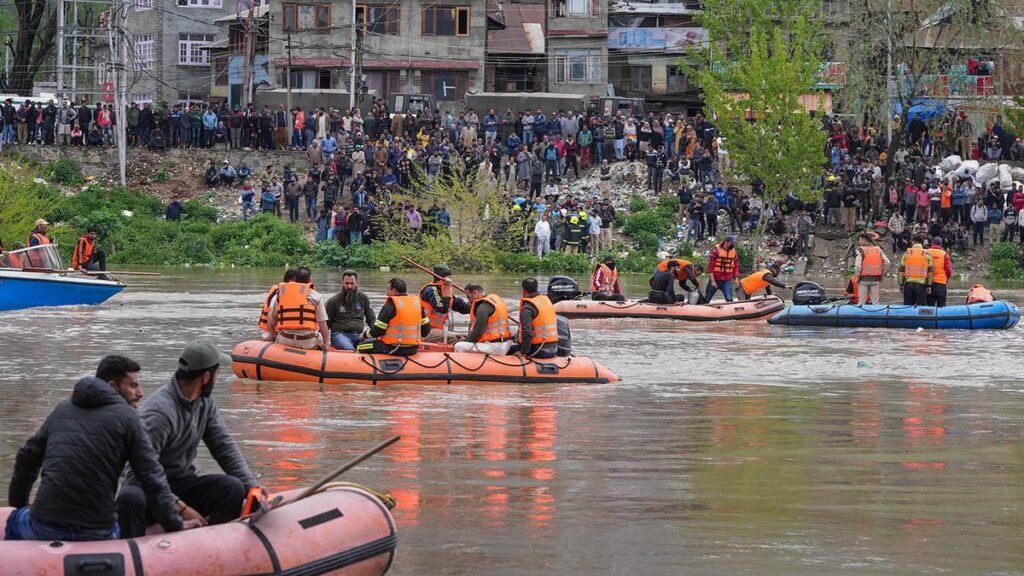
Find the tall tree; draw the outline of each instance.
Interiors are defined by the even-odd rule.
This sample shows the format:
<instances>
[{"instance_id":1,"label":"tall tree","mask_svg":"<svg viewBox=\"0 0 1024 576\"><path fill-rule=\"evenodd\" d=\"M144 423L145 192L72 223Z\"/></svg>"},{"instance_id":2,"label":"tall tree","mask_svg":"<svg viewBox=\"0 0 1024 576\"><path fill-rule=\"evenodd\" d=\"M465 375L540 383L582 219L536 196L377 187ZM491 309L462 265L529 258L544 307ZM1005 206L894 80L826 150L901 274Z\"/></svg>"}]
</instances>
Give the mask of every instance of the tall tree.
<instances>
[{"instance_id":1,"label":"tall tree","mask_svg":"<svg viewBox=\"0 0 1024 576\"><path fill-rule=\"evenodd\" d=\"M705 3L701 22L707 28L710 42L699 59L705 64L692 71L704 91L705 107L726 142L735 172L741 181L750 182L757 178L764 183L768 202L780 202L791 192L810 200L815 194L814 179L820 173L826 136L819 121L806 112L804 103L813 96L817 73L821 66L822 35L820 22L809 17L816 3L805 0L710 0Z\"/></svg>"},{"instance_id":2,"label":"tall tree","mask_svg":"<svg viewBox=\"0 0 1024 576\"><path fill-rule=\"evenodd\" d=\"M19 93L30 93L35 79L42 65L50 56L54 49L57 30L57 10L60 4L47 0L15 0L14 4L18 32L13 39L10 76L8 80L9 90Z\"/></svg>"}]
</instances>

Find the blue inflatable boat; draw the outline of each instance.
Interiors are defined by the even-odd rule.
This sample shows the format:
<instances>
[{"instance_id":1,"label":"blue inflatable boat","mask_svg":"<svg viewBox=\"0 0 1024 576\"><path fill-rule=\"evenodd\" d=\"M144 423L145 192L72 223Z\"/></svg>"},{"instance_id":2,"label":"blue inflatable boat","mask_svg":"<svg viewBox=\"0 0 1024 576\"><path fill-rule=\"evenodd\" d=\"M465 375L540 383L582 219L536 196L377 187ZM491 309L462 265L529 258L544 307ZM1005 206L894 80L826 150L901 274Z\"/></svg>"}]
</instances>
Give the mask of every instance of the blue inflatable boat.
<instances>
[{"instance_id":1,"label":"blue inflatable boat","mask_svg":"<svg viewBox=\"0 0 1024 576\"><path fill-rule=\"evenodd\" d=\"M845 304L793 305L771 317L768 322L775 325L841 327L953 329L979 330L984 329L1010 329L1020 321L1020 311L1016 305L1003 301L995 301L963 305L948 306L940 308L897 305L866 305L860 306Z\"/></svg>"}]
</instances>

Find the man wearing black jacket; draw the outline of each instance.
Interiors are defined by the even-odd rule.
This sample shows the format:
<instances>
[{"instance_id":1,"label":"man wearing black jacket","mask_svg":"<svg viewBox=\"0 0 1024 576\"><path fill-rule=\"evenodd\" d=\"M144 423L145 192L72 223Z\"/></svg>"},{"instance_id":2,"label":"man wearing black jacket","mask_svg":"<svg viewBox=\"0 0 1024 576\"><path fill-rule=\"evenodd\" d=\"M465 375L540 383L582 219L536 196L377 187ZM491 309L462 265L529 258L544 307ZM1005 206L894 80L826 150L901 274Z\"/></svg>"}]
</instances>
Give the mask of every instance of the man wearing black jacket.
<instances>
[{"instance_id":1,"label":"man wearing black jacket","mask_svg":"<svg viewBox=\"0 0 1024 576\"><path fill-rule=\"evenodd\" d=\"M155 503L156 520L169 532L201 525L201 521L183 522L175 506L175 500L147 433L134 407L143 396L138 381L139 365L130 359L118 356L108 356L101 361L95 377L82 378L75 386L71 398L60 403L37 431L18 452L9 489L8 503L17 509L8 520L5 533L6 540L53 540L76 541L115 539L120 537L115 502L118 481L126 462L130 464L148 498ZM29 508L29 495L41 469L45 470L35 499Z\"/></svg>"}]
</instances>

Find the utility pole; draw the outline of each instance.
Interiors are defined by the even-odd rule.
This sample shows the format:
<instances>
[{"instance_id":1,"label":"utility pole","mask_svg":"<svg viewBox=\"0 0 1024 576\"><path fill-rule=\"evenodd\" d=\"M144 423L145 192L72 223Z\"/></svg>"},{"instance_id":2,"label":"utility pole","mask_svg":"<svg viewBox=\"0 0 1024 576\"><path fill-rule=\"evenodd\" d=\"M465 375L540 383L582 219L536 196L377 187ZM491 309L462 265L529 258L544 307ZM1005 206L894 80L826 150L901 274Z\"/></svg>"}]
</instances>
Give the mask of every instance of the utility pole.
<instances>
[{"instance_id":1,"label":"utility pole","mask_svg":"<svg viewBox=\"0 0 1024 576\"><path fill-rule=\"evenodd\" d=\"M287 33L287 57L288 59L286 69L286 86L287 90L286 101L286 108L289 114L292 112L292 98L291 75L292 54L291 33L290 28Z\"/></svg>"},{"instance_id":2,"label":"utility pole","mask_svg":"<svg viewBox=\"0 0 1024 576\"><path fill-rule=\"evenodd\" d=\"M126 38L127 4L122 0L116 0L111 3L111 12L108 22L108 38L110 45L111 70L114 76L115 94L115 101L114 105L117 131L117 139L120 182L122 186L126 186L126 101L128 52Z\"/></svg>"},{"instance_id":3,"label":"utility pole","mask_svg":"<svg viewBox=\"0 0 1024 576\"><path fill-rule=\"evenodd\" d=\"M79 33L78 7L78 3L74 2L72 9L72 59L71 82L71 90L72 102L74 102L78 85L77 80Z\"/></svg>"},{"instance_id":4,"label":"utility pole","mask_svg":"<svg viewBox=\"0 0 1024 576\"><path fill-rule=\"evenodd\" d=\"M887 32L887 64L886 87L886 101L885 108L887 112L885 120L887 131L887 139L886 144L887 148L892 144L892 127L894 111L892 105L894 77L893 79L892 56L892 0L887 0L886 24Z\"/></svg>"},{"instance_id":5,"label":"utility pole","mask_svg":"<svg viewBox=\"0 0 1024 576\"><path fill-rule=\"evenodd\" d=\"M64 88L64 80L63 76L65 63L64 49L66 32L65 11L66 6L64 2L60 1L57 6L57 33L56 50L57 72L57 96L61 99L65 99Z\"/></svg>"},{"instance_id":6,"label":"utility pole","mask_svg":"<svg viewBox=\"0 0 1024 576\"><path fill-rule=\"evenodd\" d=\"M11 52L12 39L10 35L8 35L5 40L5 49L4 72L4 78L9 81L10 60Z\"/></svg>"},{"instance_id":7,"label":"utility pole","mask_svg":"<svg viewBox=\"0 0 1024 576\"><path fill-rule=\"evenodd\" d=\"M356 0L352 0L351 41L350 64L350 81L349 86L350 92L349 107L350 111L355 108L356 98L355 92L356 84L356 77L358 70L356 63L357 51L357 18L356 20L357 9ZM370 9L368 5L364 10Z\"/></svg>"},{"instance_id":8,"label":"utility pole","mask_svg":"<svg viewBox=\"0 0 1024 576\"><path fill-rule=\"evenodd\" d=\"M255 14L256 2L250 2L249 27L247 37L249 40L249 49L246 54L248 75L246 86L247 96L247 104L253 103L254 99L255 63L255 56L257 49L259 30L258 20L255 20Z\"/></svg>"}]
</instances>

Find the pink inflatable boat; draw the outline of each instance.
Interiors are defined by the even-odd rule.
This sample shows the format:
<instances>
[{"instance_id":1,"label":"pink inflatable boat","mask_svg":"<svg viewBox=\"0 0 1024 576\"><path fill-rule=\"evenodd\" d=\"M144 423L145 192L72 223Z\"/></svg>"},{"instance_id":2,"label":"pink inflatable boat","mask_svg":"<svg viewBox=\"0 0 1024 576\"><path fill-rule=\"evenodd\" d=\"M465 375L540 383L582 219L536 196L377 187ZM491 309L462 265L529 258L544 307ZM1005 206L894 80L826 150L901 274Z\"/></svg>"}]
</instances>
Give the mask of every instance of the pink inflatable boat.
<instances>
[{"instance_id":1,"label":"pink inflatable boat","mask_svg":"<svg viewBox=\"0 0 1024 576\"><path fill-rule=\"evenodd\" d=\"M169 534L152 534L138 539L84 542L0 541L0 574L7 576L23 575L176 576L278 575L299 576L342 574L349 576L383 575L390 568L397 542L394 522L388 510L378 497L357 487L340 483L328 485L321 491L300 501L274 509L255 521L246 520ZM13 508L0 508L0 526L4 525Z\"/></svg>"}]
</instances>

